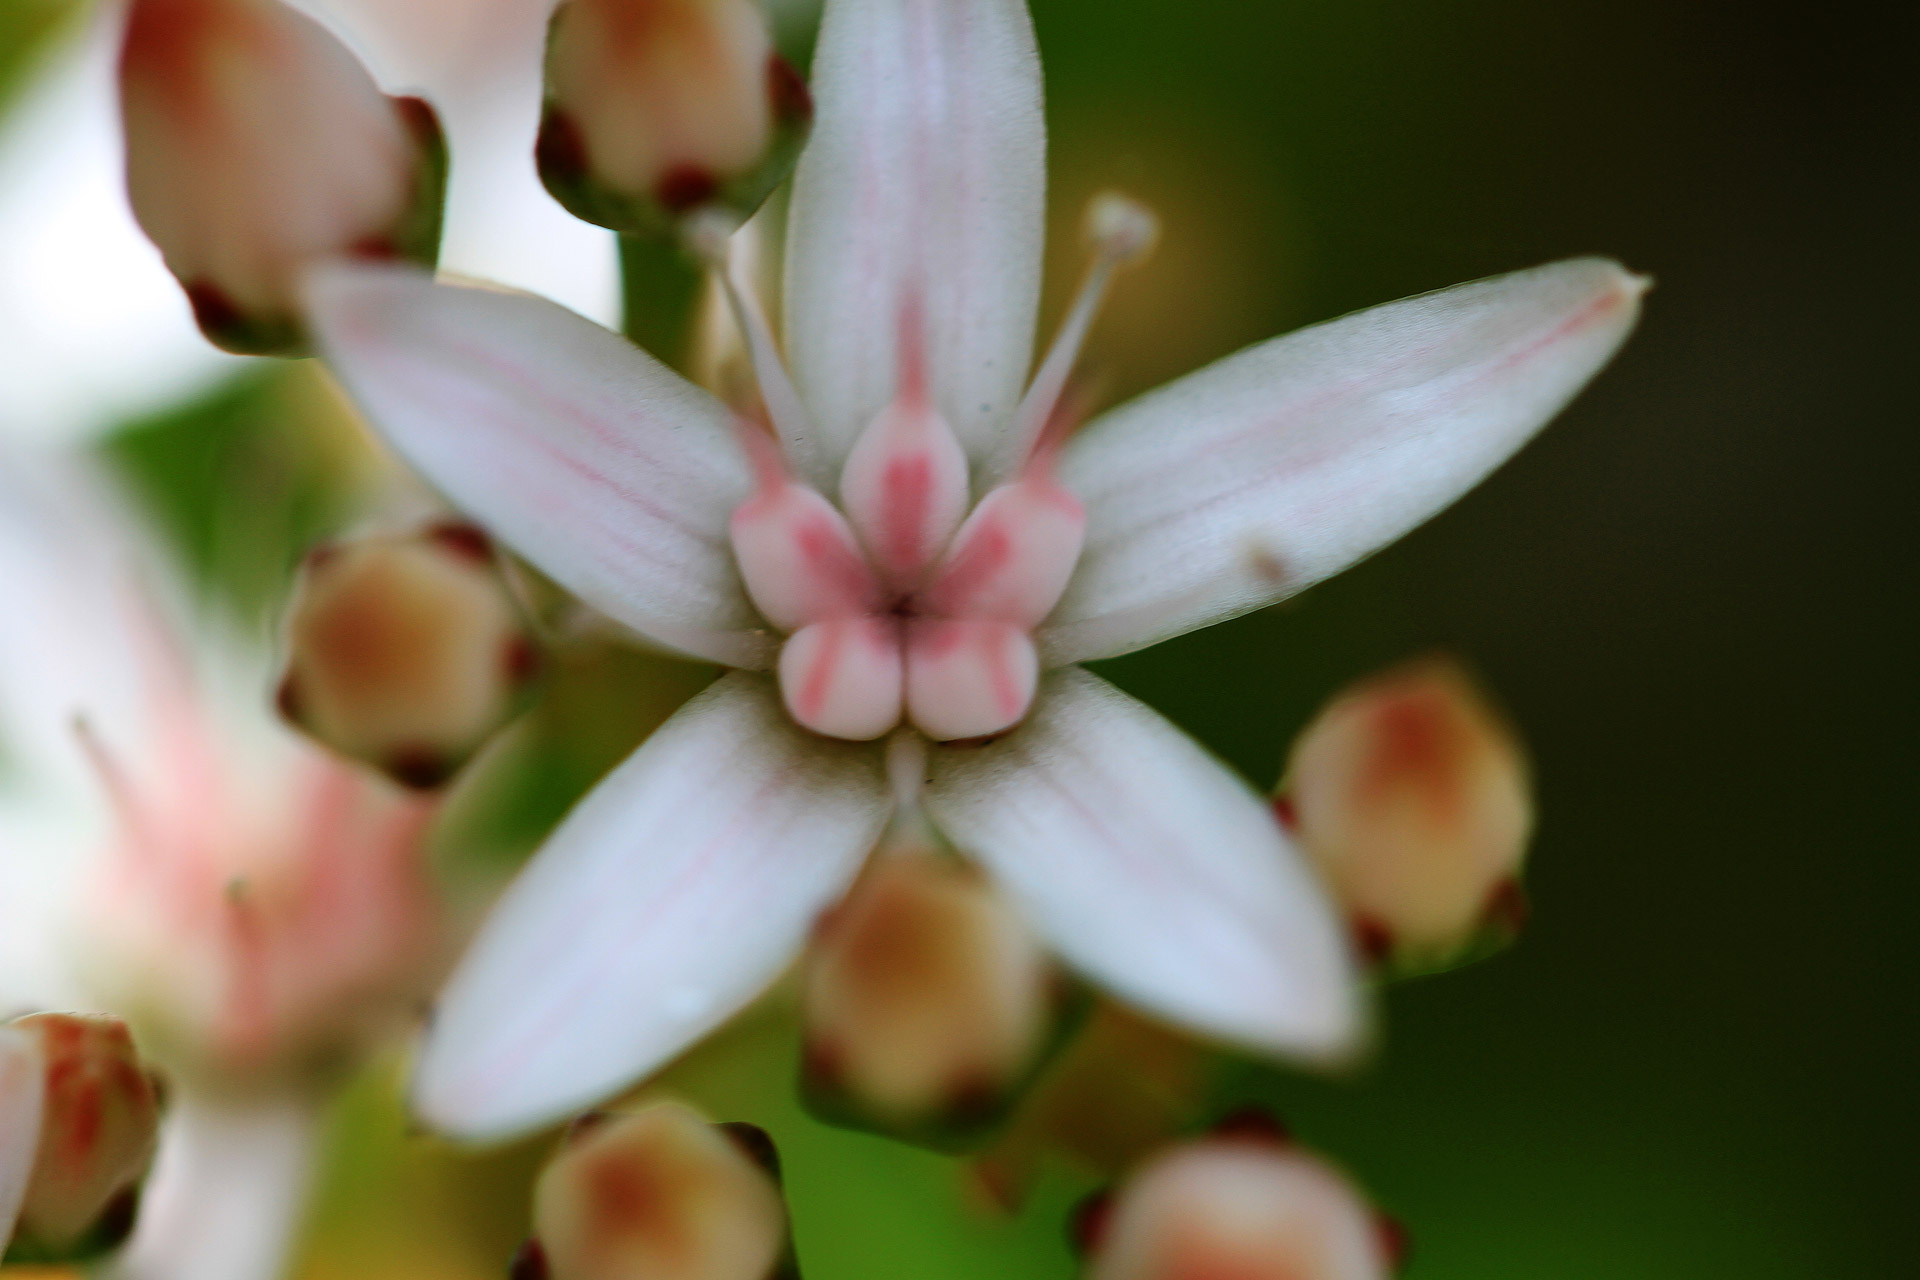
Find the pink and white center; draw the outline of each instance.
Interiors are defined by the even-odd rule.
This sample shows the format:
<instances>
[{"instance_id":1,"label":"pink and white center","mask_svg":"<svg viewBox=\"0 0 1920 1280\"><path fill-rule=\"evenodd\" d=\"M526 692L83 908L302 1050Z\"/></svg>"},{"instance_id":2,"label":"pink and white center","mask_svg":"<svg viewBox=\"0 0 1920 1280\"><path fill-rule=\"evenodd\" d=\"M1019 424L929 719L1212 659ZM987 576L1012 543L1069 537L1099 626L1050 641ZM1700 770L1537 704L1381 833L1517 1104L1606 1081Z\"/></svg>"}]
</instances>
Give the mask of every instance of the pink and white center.
<instances>
[{"instance_id":1,"label":"pink and white center","mask_svg":"<svg viewBox=\"0 0 1920 1280\"><path fill-rule=\"evenodd\" d=\"M1053 480L1058 402L1071 366L1114 272L1146 255L1158 232L1151 212L1123 197L1106 193L1091 203L1087 225L1095 256L1061 330L986 465L1004 478L973 502L968 457L929 388L925 317L911 293L901 308L895 397L860 434L840 471L838 505L802 479L776 439L805 440L804 412L745 282L724 266L725 247L710 240L702 249L721 270L776 432L742 431L756 472L756 491L731 516L731 538L746 591L764 618L786 635L777 671L785 705L798 723L823 735L850 740L879 739L905 722L936 742L981 737L1005 731L1026 716L1038 683L1039 657L1032 633L1062 596L1082 550L1085 518L1081 503Z\"/></svg>"},{"instance_id":2,"label":"pink and white center","mask_svg":"<svg viewBox=\"0 0 1920 1280\"><path fill-rule=\"evenodd\" d=\"M959 441L930 398L920 342L907 340L898 395L865 430L843 465L838 506L791 474L771 437L753 439L758 488L731 516L732 542L749 596L768 621L787 634L777 670L785 704L798 723L827 736L855 740L878 739L905 721L935 741L997 734L1023 719L1034 695L1040 663L1031 632L1059 600L1081 551L1085 517L1079 502L1052 480L1047 449L1037 450L1013 479L990 490L969 510L969 470Z\"/></svg>"}]
</instances>

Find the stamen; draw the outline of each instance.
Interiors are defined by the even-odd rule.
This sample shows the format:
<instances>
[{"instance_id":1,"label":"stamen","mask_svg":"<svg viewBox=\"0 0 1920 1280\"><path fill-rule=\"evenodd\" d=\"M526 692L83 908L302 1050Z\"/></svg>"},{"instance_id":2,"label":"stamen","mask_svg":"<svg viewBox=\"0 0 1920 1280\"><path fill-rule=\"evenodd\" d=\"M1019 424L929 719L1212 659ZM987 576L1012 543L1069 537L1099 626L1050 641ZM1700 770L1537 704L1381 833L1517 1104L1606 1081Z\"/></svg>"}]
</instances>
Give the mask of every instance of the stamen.
<instances>
[{"instance_id":1,"label":"stamen","mask_svg":"<svg viewBox=\"0 0 1920 1280\"><path fill-rule=\"evenodd\" d=\"M148 817L129 776L118 758L106 744L92 724L84 715L74 715L72 729L84 755L100 780L123 827L136 847L144 847L144 837L150 828Z\"/></svg>"},{"instance_id":2,"label":"stamen","mask_svg":"<svg viewBox=\"0 0 1920 1280\"><path fill-rule=\"evenodd\" d=\"M1016 473L1027 464L1041 440L1107 290L1118 271L1143 261L1151 252L1159 235L1158 218L1144 205L1116 192L1101 192L1089 204L1083 225L1094 254L1060 329L996 449L989 472L989 486Z\"/></svg>"},{"instance_id":3,"label":"stamen","mask_svg":"<svg viewBox=\"0 0 1920 1280\"><path fill-rule=\"evenodd\" d=\"M749 279L734 235L739 225L718 208L709 208L689 218L683 234L688 249L707 262L725 293L735 322L742 334L767 413L793 467L803 475L822 481L824 464L806 411L789 375Z\"/></svg>"}]
</instances>

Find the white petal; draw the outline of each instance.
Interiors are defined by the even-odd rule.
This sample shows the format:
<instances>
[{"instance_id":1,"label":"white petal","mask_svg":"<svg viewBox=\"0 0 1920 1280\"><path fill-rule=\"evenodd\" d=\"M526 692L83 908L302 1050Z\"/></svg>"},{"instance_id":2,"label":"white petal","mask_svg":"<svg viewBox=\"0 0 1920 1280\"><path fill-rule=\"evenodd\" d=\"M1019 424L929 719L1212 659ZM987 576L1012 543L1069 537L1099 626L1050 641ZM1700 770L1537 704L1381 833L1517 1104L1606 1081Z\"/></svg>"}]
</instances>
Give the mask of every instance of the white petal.
<instances>
[{"instance_id":1,"label":"white petal","mask_svg":"<svg viewBox=\"0 0 1920 1280\"><path fill-rule=\"evenodd\" d=\"M656 1068L753 999L794 955L819 912L844 894L892 809L879 751L817 739L792 725L770 680L735 672L690 703L577 807L500 902L444 994L423 1051L414 1088L415 1107L434 1126L467 1138L495 1138L541 1125L597 1102Z\"/></svg>"},{"instance_id":2,"label":"white petal","mask_svg":"<svg viewBox=\"0 0 1920 1280\"><path fill-rule=\"evenodd\" d=\"M1087 505L1084 559L1041 638L1052 664L1112 656L1264 606L1320 581L1391 541L1444 508L1514 452L1582 387L1614 352L1632 326L1646 282L1605 259L1576 259L1461 286L1359 313L1250 348L1107 414L1067 445L1059 479Z\"/></svg>"},{"instance_id":3,"label":"white petal","mask_svg":"<svg viewBox=\"0 0 1920 1280\"><path fill-rule=\"evenodd\" d=\"M5 1252L34 1167L39 1144L44 1095L45 1071L34 1039L18 1031L0 1025L0 1255Z\"/></svg>"},{"instance_id":4,"label":"white petal","mask_svg":"<svg viewBox=\"0 0 1920 1280\"><path fill-rule=\"evenodd\" d=\"M1022 388L1032 345L1043 235L1045 167L1040 68L1025 0L829 0L814 61L815 128L796 175L788 251L785 334L796 380L832 459L844 456L859 432L895 394L900 320L907 290L922 289L935 402L975 458L1009 416Z\"/></svg>"},{"instance_id":5,"label":"white petal","mask_svg":"<svg viewBox=\"0 0 1920 1280\"><path fill-rule=\"evenodd\" d=\"M1265 1050L1328 1056L1349 1048L1360 1030L1355 979L1343 935L1320 888L1262 801L1200 747L1145 706L1083 670L1071 667L1047 677L1027 723L987 747L943 747L932 752L927 806L938 826L960 849L984 862L1066 960L1129 1002L1206 1034Z\"/></svg>"},{"instance_id":6,"label":"white petal","mask_svg":"<svg viewBox=\"0 0 1920 1280\"><path fill-rule=\"evenodd\" d=\"M618 336L544 299L506 291L434 284L422 273L391 267L334 267L314 274L309 293L310 312L324 355L377 427L448 497L547 573L606 614L667 645L692 655L739 666L764 666L772 651L739 583L728 538L728 516L750 490L749 470L724 406Z\"/></svg>"}]
</instances>

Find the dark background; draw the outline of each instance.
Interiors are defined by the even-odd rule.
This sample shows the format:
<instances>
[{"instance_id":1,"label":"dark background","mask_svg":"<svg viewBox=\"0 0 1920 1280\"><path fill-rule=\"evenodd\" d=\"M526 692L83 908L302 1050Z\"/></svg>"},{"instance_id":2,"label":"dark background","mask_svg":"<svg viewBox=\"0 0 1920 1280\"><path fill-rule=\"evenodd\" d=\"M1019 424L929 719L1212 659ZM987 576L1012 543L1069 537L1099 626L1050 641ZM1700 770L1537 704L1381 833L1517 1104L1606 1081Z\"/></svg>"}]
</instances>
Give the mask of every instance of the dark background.
<instances>
[{"instance_id":1,"label":"dark background","mask_svg":"<svg viewBox=\"0 0 1920 1280\"><path fill-rule=\"evenodd\" d=\"M1294 1127L1348 1161L1415 1230L1417 1277L1889 1277L1915 1274L1915 978L1914 519L1916 196L1915 30L1892 7L1507 0L1143 3L1037 0L1061 198L1071 184L1120 179L1162 205L1170 248L1151 272L1175 268L1188 203L1206 210L1205 283L1140 282L1159 305L1122 307L1103 349L1114 384L1128 390L1265 334L1390 298L1573 253L1606 252L1657 278L1641 328L1614 365L1537 443L1459 506L1389 551L1295 603L1105 666L1264 784L1311 707L1342 681L1412 652L1445 645L1474 662L1522 725L1537 760L1542 819L1529 881L1537 912L1520 947L1489 964L1392 991L1383 1058L1354 1083L1271 1085Z\"/></svg>"}]
</instances>

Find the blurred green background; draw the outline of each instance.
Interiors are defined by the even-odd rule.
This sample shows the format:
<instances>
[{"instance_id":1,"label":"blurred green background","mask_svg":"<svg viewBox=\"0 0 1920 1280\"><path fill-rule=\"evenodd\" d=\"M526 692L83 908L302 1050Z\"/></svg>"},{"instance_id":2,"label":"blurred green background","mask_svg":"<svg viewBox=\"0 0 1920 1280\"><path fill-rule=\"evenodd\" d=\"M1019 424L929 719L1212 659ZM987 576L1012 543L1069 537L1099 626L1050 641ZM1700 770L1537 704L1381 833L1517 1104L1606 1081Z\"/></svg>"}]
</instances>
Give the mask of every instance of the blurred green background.
<instances>
[{"instance_id":1,"label":"blurred green background","mask_svg":"<svg viewBox=\"0 0 1920 1280\"><path fill-rule=\"evenodd\" d=\"M1916 831L1913 570L1916 81L1911 6L1772 6L1696 0L1185 0L1034 0L1047 73L1055 191L1050 313L1077 271L1070 233L1086 194L1112 183L1150 200L1166 221L1160 257L1125 283L1092 343L1089 366L1116 399L1275 332L1377 302L1571 253L1606 252L1657 278L1642 328L1616 363L1537 443L1464 502L1399 545L1295 603L1103 667L1267 786L1294 731L1336 686L1408 655L1445 646L1476 666L1522 726L1535 755L1543 816L1529 881L1536 912L1521 945L1485 965L1391 990L1379 1060L1336 1082L1238 1067L1228 1091L1273 1102L1300 1134L1347 1164L1414 1233L1413 1280L1912 1276L1915 1125ZM1019 1221L998 1223L967 1205L947 1161L811 1124L766 1063L790 1059L789 1033L775 1018L743 1025L682 1074L713 1107L765 1120L782 1141L809 1280L1071 1275L1059 1215L1084 1186L1056 1176ZM511 1246L530 1148L446 1179L447 1160L398 1132L389 1090L376 1078L356 1092L321 1204L327 1231L307 1275L485 1276ZM224 476L271 488L315 461L278 428L285 389L248 384L120 442L204 565L217 560L192 495ZM46 2L0 0L0 80L16 72ZM305 489L273 509L322 530L346 512ZM406 1196L382 1190L387 1173L436 1169ZM227 575L245 591L273 593L255 564Z\"/></svg>"}]
</instances>

